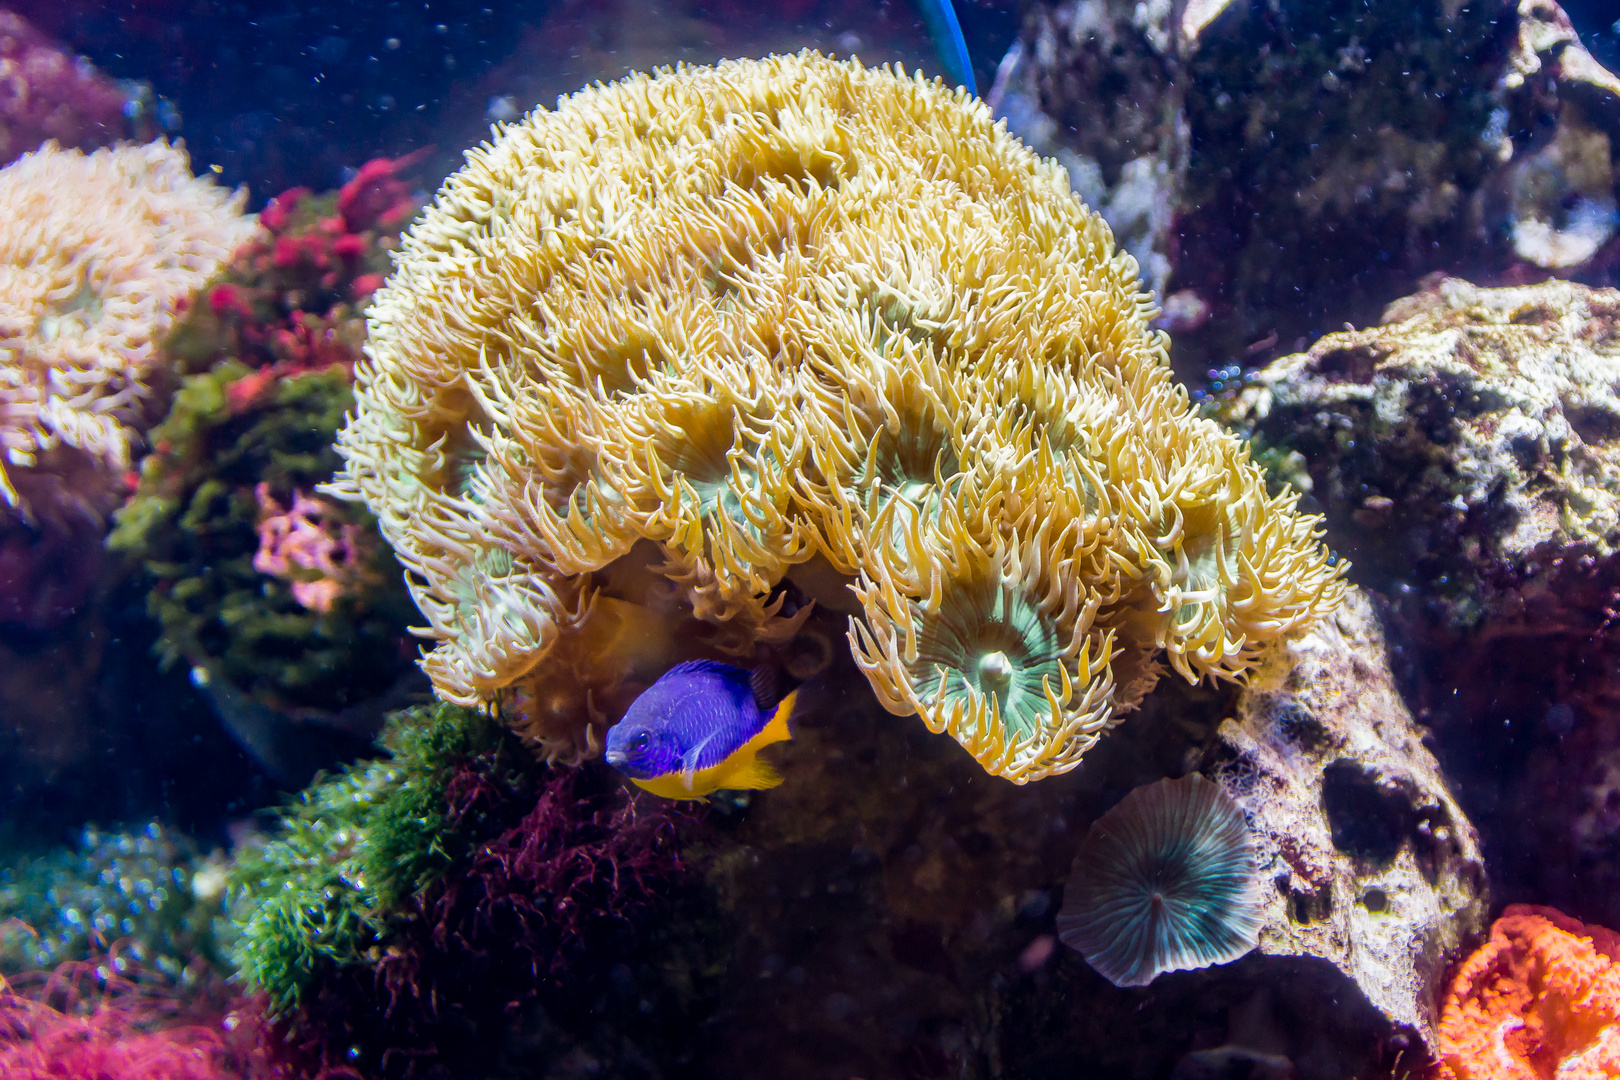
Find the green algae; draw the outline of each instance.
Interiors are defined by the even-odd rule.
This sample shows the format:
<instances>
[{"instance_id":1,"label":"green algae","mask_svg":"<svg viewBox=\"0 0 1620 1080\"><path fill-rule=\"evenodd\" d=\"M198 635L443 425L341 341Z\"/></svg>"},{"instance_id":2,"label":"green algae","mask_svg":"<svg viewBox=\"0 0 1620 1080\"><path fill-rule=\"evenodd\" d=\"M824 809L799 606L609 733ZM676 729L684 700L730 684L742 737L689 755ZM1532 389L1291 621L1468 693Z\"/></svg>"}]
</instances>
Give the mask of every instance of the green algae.
<instances>
[{"instance_id":1,"label":"green algae","mask_svg":"<svg viewBox=\"0 0 1620 1080\"><path fill-rule=\"evenodd\" d=\"M11 976L77 962L105 963L120 972L158 974L180 989L191 989L225 977L234 930L224 911L224 861L218 856L204 856L190 839L155 821L127 832L86 827L75 842L43 853L19 854L0 870L0 974Z\"/></svg>"},{"instance_id":2,"label":"green algae","mask_svg":"<svg viewBox=\"0 0 1620 1080\"><path fill-rule=\"evenodd\" d=\"M231 872L232 914L241 933L230 954L242 978L267 994L273 1013L296 1009L317 979L332 970L375 960L394 920L416 894L435 881L466 852L469 823L447 819L447 789L457 765L482 755L515 750L515 740L477 712L447 705L408 709L391 715L380 744L389 756L357 763L303 791L279 811L274 837L241 851Z\"/></svg>"},{"instance_id":3,"label":"green algae","mask_svg":"<svg viewBox=\"0 0 1620 1080\"><path fill-rule=\"evenodd\" d=\"M375 520L361 507L334 502L323 504L333 526L353 526L364 539L356 587L344 589L324 612L304 606L294 594L294 583L256 570L263 491L283 505L331 477L339 462L330 442L352 402L351 379L343 366L268 380L231 360L207 373L186 378L165 421L151 435L154 451L144 462L134 499L120 512L108 546L139 561L151 581L147 607L162 629L154 648L164 666L198 665L275 709L341 710L384 692L408 668L409 652L403 630L415 614L391 556L376 536Z\"/></svg>"}]
</instances>

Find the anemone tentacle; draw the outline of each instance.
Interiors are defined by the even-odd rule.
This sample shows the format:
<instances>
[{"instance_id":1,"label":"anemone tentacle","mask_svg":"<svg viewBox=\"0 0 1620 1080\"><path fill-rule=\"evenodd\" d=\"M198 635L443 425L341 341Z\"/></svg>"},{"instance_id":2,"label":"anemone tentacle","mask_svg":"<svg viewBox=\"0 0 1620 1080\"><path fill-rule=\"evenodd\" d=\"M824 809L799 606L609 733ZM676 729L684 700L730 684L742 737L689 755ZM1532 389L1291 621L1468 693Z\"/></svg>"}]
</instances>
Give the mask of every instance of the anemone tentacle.
<instances>
[{"instance_id":1,"label":"anemone tentacle","mask_svg":"<svg viewBox=\"0 0 1620 1080\"><path fill-rule=\"evenodd\" d=\"M1343 578L1289 498L1272 499L1238 441L1196 416L1172 373L1132 256L1117 249L1107 225L1074 198L1064 169L1029 152L978 102L906 73L804 54L629 76L536 111L475 150L403 239L396 271L371 306L369 359L357 372L357 411L339 440L347 471L336 489L370 503L409 573L437 645L425 663L441 693L459 700L501 698L507 718L565 760L592 744L590 711L556 686L606 686L630 645L600 629L589 602L599 589L700 634L702 650L743 656L788 642L816 608L854 616L847 637L879 700L959 739L990 771L1020 782L1072 768L1100 731L1136 704L1167 665L1188 678L1240 676L1262 646L1336 604ZM577 721L560 735L552 715L566 699Z\"/></svg>"},{"instance_id":2,"label":"anemone tentacle","mask_svg":"<svg viewBox=\"0 0 1620 1080\"><path fill-rule=\"evenodd\" d=\"M934 732L950 732L989 772L1023 782L1072 769L1112 718L1112 633L1093 629L1097 604L1084 596L1071 558L1053 557L1065 548L1072 528L1053 540L1042 527L1029 537L995 538L988 548L971 540L951 513L941 525L954 533L929 535L931 528L914 524L902 530L905 552L881 557L864 569L857 591L865 608L864 619L852 618L849 636L856 659L887 709L900 714L917 713Z\"/></svg>"}]
</instances>

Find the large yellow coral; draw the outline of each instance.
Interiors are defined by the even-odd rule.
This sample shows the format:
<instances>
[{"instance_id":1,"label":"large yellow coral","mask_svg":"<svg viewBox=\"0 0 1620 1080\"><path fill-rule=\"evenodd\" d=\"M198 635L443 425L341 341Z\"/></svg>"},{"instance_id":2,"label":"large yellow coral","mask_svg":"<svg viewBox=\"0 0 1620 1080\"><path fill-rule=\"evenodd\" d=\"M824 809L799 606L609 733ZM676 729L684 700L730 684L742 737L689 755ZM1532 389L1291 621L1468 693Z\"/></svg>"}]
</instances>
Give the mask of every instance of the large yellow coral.
<instances>
[{"instance_id":1,"label":"large yellow coral","mask_svg":"<svg viewBox=\"0 0 1620 1080\"><path fill-rule=\"evenodd\" d=\"M1031 154L976 100L902 73L805 54L632 76L537 111L474 151L406 238L395 275L377 296L355 414L338 443L349 464L340 490L367 500L409 571L438 645L425 663L442 695L465 704L496 699L555 756L589 750L600 731L560 732L556 714L525 715L618 664L591 597L615 597L614 626L657 607L727 628L732 648L790 637L804 616L795 589L852 611L850 641L881 702L955 736L991 772L1020 782L1070 769L1118 713L1136 704L1168 662L1187 678L1241 673L1262 646L1336 603L1343 587L1309 520L1273 498L1240 443L1194 415L1172 377L1131 257L1115 250L1107 226L1071 195L1064 170ZM659 600L613 584L630 579L665 583Z\"/></svg>"},{"instance_id":2,"label":"large yellow coral","mask_svg":"<svg viewBox=\"0 0 1620 1080\"><path fill-rule=\"evenodd\" d=\"M49 144L0 170L0 453L0 497L27 519L78 514L97 519L114 505L130 462L130 444L149 401L158 343L174 321L178 306L205 282L257 228L256 219L241 212L246 192L232 193L192 176L185 151L160 141L83 153Z\"/></svg>"}]
</instances>

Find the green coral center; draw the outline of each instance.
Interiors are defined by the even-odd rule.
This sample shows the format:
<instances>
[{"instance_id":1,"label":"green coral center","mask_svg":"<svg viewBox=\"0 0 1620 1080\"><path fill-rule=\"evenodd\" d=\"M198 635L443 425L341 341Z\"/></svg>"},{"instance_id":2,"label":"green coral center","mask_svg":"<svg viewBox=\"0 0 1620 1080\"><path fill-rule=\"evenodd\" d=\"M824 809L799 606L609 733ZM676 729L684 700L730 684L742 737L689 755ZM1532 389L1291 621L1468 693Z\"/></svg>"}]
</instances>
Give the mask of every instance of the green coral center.
<instances>
[{"instance_id":1,"label":"green coral center","mask_svg":"<svg viewBox=\"0 0 1620 1080\"><path fill-rule=\"evenodd\" d=\"M992 700L1010 737L1025 738L1037 730L1047 710L1045 677L1060 680L1062 653L1055 626L1019 591L992 582L966 588L946 600L938 616L922 618L919 629L918 681L937 681L944 675L944 697L975 693Z\"/></svg>"}]
</instances>

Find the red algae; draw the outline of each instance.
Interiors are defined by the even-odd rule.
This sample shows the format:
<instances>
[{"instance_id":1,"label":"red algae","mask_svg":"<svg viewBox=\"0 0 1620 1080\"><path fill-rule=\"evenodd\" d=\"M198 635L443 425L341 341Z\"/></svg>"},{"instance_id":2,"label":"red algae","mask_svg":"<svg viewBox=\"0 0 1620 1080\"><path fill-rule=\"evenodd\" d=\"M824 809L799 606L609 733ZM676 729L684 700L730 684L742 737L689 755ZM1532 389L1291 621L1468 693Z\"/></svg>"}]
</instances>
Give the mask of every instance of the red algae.
<instances>
[{"instance_id":1,"label":"red algae","mask_svg":"<svg viewBox=\"0 0 1620 1080\"><path fill-rule=\"evenodd\" d=\"M62 966L30 988L0 980L0 1077L10 1080L273 1080L284 1075L273 1068L258 1046L260 1008L246 1000L221 1014L120 976L107 976L108 968L76 963Z\"/></svg>"},{"instance_id":2,"label":"red algae","mask_svg":"<svg viewBox=\"0 0 1620 1080\"><path fill-rule=\"evenodd\" d=\"M184 374L200 373L225 360L235 360L261 373L232 387L232 408L239 412L253 405L256 392L269 389L277 379L354 364L365 336L363 309L385 278L399 230L422 205L415 186L405 178L421 156L420 152L399 158L370 160L335 194L318 195L303 186L290 189L270 200L260 215L261 232L236 252L226 273L205 292L186 323L169 341L169 352Z\"/></svg>"},{"instance_id":3,"label":"red algae","mask_svg":"<svg viewBox=\"0 0 1620 1080\"><path fill-rule=\"evenodd\" d=\"M470 860L417 898L382 948L375 966L335 971L308 997L300 1012L272 1026L271 1041L280 1062L297 1073L329 1080L340 1078L483 1074L516 1018L543 1014L546 1029L581 1033L597 1022L625 968L644 954L657 917L693 886L678 849L683 831L697 822L696 812L628 793L603 769L544 770L530 779L490 772L488 762L470 761L459 767L448 788L449 827L466 822L492 838L476 846Z\"/></svg>"}]
</instances>

